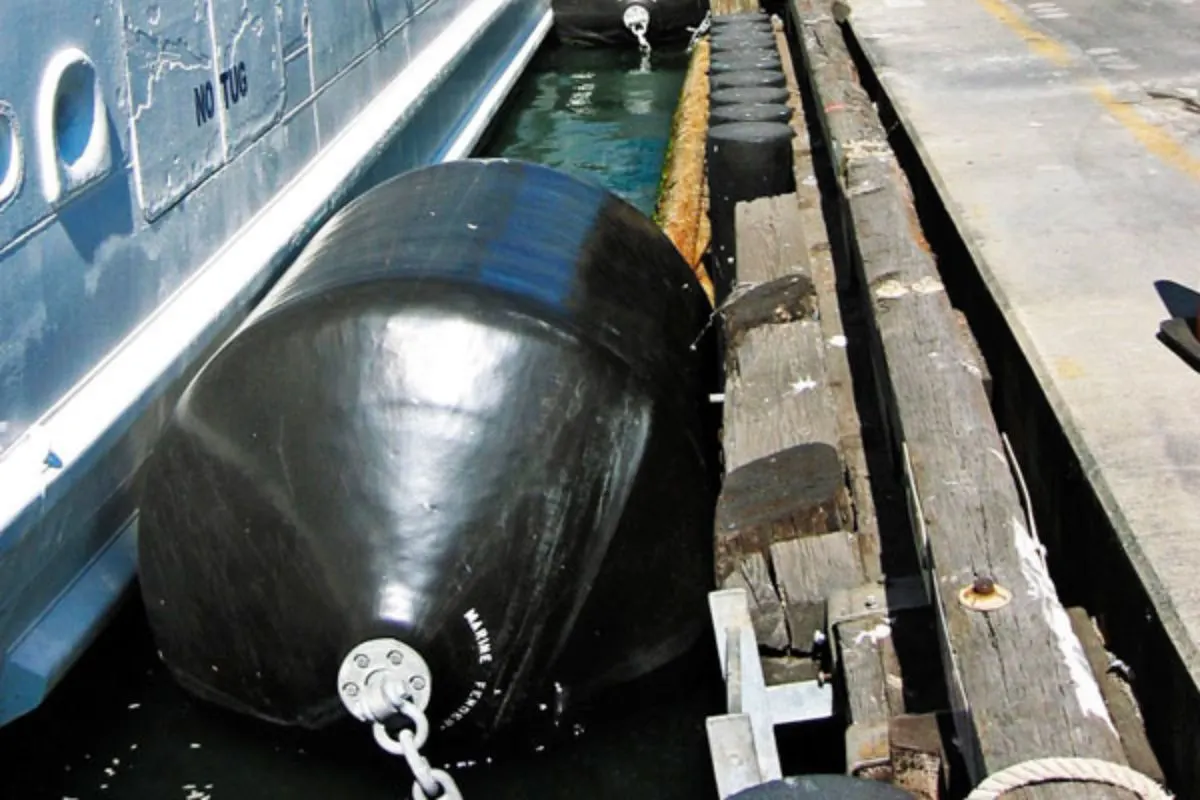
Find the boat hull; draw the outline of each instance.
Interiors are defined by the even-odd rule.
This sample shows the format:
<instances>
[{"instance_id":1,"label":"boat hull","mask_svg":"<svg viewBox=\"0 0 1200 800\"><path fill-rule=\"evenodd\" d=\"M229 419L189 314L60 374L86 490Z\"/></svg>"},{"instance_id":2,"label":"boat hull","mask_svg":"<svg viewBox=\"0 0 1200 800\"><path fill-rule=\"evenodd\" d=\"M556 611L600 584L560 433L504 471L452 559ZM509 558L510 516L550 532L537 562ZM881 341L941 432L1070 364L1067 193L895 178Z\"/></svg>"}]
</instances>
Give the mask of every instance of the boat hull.
<instances>
[{"instance_id":1,"label":"boat hull","mask_svg":"<svg viewBox=\"0 0 1200 800\"><path fill-rule=\"evenodd\" d=\"M466 156L551 24L544 0L434 0L420 4L378 3L378 15L337 2L248 3L245 29L224 13L229 3L208 4L209 19L193 25L192 3L158 3L136 11L97 1L95 15L66 0L6 9L6 28L15 46L0 53L0 68L13 77L0 100L0 121L19 133L10 157L21 178L8 196L0 174L0 365L0 580L0 724L35 708L104 624L134 575L137 516L133 482L189 375L242 319L311 232L355 190L386 147L392 170ZM46 108L66 108L76 95L89 98L88 113L44 117ZM78 119L91 120L79 153L70 149ZM205 90L216 92L210 115Z\"/></svg>"}]
</instances>

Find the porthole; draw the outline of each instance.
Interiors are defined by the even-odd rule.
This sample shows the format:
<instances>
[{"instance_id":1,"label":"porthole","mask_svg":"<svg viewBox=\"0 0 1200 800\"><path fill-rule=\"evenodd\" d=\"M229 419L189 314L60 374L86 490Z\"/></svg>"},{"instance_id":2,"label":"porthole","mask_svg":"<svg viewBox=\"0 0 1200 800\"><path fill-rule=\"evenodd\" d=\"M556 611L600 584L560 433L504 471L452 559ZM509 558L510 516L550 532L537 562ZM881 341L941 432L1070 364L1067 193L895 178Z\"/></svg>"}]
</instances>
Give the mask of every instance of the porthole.
<instances>
[{"instance_id":1,"label":"porthole","mask_svg":"<svg viewBox=\"0 0 1200 800\"><path fill-rule=\"evenodd\" d=\"M53 129L57 154L60 162L69 167L78 163L84 155L93 136L96 120L96 104L94 100L96 89L95 72L88 63L78 61L68 65L61 75L55 96L53 114Z\"/></svg>"},{"instance_id":2,"label":"porthole","mask_svg":"<svg viewBox=\"0 0 1200 800\"><path fill-rule=\"evenodd\" d=\"M39 114L38 147L46 197L51 202L55 202L107 173L111 163L106 107L94 65L82 51L69 49L60 52L52 58L43 76L39 92Z\"/></svg>"}]
</instances>

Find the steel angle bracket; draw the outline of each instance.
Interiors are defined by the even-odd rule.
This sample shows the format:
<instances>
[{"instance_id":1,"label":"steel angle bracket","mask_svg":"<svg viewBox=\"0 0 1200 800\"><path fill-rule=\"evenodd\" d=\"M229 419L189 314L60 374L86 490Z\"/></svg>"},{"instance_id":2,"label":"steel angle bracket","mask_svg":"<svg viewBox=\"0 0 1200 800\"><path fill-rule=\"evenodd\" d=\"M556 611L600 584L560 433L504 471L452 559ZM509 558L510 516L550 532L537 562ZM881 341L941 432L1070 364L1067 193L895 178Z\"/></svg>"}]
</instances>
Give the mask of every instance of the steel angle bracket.
<instances>
[{"instance_id":1,"label":"steel angle bracket","mask_svg":"<svg viewBox=\"0 0 1200 800\"><path fill-rule=\"evenodd\" d=\"M726 684L728 714L707 718L706 725L710 750L719 796L723 800L747 788L783 778L774 731L775 726L800 722L827 719L833 716L832 685L814 680L766 686L750 615L748 595L743 588L709 592L709 603L722 675Z\"/></svg>"}]
</instances>

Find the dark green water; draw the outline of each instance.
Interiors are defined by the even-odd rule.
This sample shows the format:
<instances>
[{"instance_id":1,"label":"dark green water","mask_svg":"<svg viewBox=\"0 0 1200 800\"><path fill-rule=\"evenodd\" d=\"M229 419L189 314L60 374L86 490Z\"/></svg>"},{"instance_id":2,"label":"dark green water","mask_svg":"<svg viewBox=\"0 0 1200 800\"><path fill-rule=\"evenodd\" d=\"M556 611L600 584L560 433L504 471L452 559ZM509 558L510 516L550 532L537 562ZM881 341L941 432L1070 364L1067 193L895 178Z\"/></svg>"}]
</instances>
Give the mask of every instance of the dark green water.
<instances>
[{"instance_id":1,"label":"dark green water","mask_svg":"<svg viewBox=\"0 0 1200 800\"><path fill-rule=\"evenodd\" d=\"M477 153L482 156L521 159L555 167L608 188L648 215L653 212L672 119L681 89L689 55L681 50L654 52L651 70L641 70L639 53L631 51L593 50L547 47L539 53L515 90L503 115Z\"/></svg>"}]
</instances>

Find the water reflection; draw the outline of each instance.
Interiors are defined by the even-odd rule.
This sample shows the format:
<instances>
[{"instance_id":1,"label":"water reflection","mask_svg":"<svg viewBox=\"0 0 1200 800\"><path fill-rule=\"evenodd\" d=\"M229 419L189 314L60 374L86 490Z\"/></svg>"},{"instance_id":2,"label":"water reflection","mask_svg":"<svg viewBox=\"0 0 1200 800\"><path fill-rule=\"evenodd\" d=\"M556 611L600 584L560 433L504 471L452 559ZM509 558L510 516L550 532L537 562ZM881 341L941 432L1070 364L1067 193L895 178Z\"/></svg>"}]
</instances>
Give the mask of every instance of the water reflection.
<instances>
[{"instance_id":1,"label":"water reflection","mask_svg":"<svg viewBox=\"0 0 1200 800\"><path fill-rule=\"evenodd\" d=\"M654 52L651 70L642 70L638 52L548 47L539 54L521 81L480 155L521 159L545 164L603 185L649 215L653 210L671 122L683 81L688 55L680 50Z\"/></svg>"}]
</instances>

